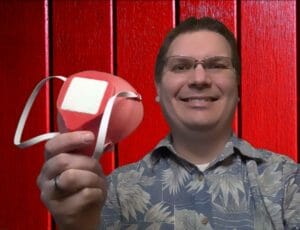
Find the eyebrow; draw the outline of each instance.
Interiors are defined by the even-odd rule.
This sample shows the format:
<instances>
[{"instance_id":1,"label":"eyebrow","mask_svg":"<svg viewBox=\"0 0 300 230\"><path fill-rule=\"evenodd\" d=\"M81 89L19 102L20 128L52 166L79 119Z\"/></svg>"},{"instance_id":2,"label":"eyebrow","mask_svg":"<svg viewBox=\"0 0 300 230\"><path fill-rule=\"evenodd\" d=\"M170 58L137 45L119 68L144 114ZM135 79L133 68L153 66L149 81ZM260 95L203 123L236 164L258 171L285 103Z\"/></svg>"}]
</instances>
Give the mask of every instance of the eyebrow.
<instances>
[{"instance_id":1,"label":"eyebrow","mask_svg":"<svg viewBox=\"0 0 300 230\"><path fill-rule=\"evenodd\" d=\"M226 56L215 56L205 57L201 59L196 58L191 56L177 55L171 55L173 56L169 56L164 59L166 60L170 58L192 58L199 61L210 59L216 60L220 60L226 58L224 59L228 59L232 60L232 57Z\"/></svg>"}]
</instances>

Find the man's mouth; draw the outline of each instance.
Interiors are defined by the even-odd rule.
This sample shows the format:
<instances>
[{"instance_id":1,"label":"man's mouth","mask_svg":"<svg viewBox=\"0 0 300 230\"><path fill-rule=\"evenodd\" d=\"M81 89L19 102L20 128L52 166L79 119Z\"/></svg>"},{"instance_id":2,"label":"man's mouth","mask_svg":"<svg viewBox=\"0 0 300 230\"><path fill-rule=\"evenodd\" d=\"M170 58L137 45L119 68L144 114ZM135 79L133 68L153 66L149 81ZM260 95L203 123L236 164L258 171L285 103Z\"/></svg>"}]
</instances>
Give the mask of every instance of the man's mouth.
<instances>
[{"instance_id":1,"label":"man's mouth","mask_svg":"<svg viewBox=\"0 0 300 230\"><path fill-rule=\"evenodd\" d=\"M186 97L180 98L182 101L187 102L200 101L209 102L213 102L219 99L216 97L207 96L206 98L206 96L204 97L200 96L202 97Z\"/></svg>"}]
</instances>

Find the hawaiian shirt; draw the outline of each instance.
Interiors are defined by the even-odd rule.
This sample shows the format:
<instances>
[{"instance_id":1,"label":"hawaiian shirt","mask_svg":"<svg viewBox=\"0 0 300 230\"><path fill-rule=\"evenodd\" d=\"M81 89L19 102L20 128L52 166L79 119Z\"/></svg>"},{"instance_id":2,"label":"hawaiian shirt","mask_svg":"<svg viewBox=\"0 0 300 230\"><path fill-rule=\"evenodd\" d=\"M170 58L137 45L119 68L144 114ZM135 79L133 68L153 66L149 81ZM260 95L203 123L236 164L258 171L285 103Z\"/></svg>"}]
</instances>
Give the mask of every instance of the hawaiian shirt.
<instances>
[{"instance_id":1,"label":"hawaiian shirt","mask_svg":"<svg viewBox=\"0 0 300 230\"><path fill-rule=\"evenodd\" d=\"M161 141L155 149L138 162L116 169L108 178L109 183L108 196L105 206L102 211L100 229L139 229L146 230L159 229L163 230L174 229L182 230L219 229L300 229L300 167L294 161L283 155L273 153L269 151L256 149L245 141L233 135L227 143L222 153L202 172L194 165L179 157L172 145L170 136Z\"/></svg>"}]
</instances>

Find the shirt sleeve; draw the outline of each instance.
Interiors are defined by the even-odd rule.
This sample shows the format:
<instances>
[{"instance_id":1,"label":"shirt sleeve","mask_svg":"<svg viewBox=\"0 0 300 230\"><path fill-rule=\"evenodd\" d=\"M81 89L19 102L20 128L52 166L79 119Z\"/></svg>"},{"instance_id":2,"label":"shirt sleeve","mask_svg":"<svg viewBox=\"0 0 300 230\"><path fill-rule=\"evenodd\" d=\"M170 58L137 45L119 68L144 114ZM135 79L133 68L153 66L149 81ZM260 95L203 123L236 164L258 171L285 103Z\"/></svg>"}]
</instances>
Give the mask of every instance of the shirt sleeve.
<instances>
[{"instance_id":1,"label":"shirt sleeve","mask_svg":"<svg viewBox=\"0 0 300 230\"><path fill-rule=\"evenodd\" d=\"M300 165L298 165L294 163L286 163L284 167L283 174L285 182L285 190L284 194L283 207L284 211L283 216L286 229L300 229Z\"/></svg>"}]
</instances>

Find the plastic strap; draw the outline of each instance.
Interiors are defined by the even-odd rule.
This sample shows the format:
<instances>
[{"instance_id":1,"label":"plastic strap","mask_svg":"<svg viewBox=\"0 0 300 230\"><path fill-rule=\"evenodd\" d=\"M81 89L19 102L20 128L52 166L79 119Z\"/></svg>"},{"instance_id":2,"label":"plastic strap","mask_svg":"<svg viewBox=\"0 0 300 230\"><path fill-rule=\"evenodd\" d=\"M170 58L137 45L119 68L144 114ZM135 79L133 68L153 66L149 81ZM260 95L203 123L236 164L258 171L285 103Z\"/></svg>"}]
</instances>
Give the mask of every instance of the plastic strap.
<instances>
[{"instance_id":1,"label":"plastic strap","mask_svg":"<svg viewBox=\"0 0 300 230\"><path fill-rule=\"evenodd\" d=\"M109 143L105 144L105 141L108 129L109 122L114 103L118 96L119 97L123 97L131 99L141 100L141 95L138 94L130 91L124 91L118 93L109 99L105 108L98 132L98 135L94 152L92 157L96 159L99 159L103 153L106 147L113 143Z\"/></svg>"},{"instance_id":2,"label":"plastic strap","mask_svg":"<svg viewBox=\"0 0 300 230\"><path fill-rule=\"evenodd\" d=\"M63 81L66 81L66 77L62 76L51 76L42 80L37 84L27 101L20 118L19 121L15 134L14 139L14 143L17 147L21 148L25 148L36 144L43 141L48 140L54 137L60 133L56 132L42 134L30 139L23 142L21 142L21 139L24 127L30 111L33 104L40 90L48 80L53 79L59 79Z\"/></svg>"}]
</instances>

